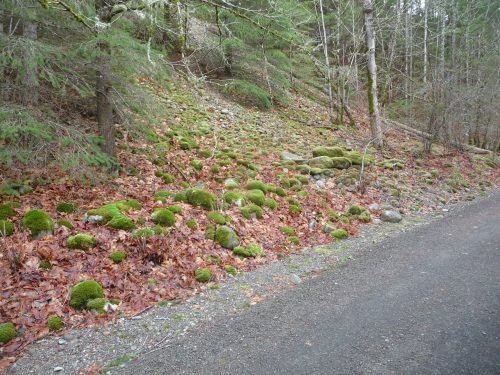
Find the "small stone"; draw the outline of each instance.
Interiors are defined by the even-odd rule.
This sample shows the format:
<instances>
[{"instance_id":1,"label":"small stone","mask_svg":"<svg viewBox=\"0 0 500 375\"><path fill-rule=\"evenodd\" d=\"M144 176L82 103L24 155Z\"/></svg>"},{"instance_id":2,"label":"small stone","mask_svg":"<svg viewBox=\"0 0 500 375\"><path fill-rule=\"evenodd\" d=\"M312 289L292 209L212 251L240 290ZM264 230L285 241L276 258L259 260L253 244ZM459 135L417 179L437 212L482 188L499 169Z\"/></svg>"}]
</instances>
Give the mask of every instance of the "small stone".
<instances>
[{"instance_id":1,"label":"small stone","mask_svg":"<svg viewBox=\"0 0 500 375\"><path fill-rule=\"evenodd\" d=\"M378 219L373 219L373 224L378 225L382 224L382 220Z\"/></svg>"},{"instance_id":2,"label":"small stone","mask_svg":"<svg viewBox=\"0 0 500 375\"><path fill-rule=\"evenodd\" d=\"M225 108L221 110L220 113L225 115L228 114L229 114L229 110L226 108Z\"/></svg>"},{"instance_id":3,"label":"small stone","mask_svg":"<svg viewBox=\"0 0 500 375\"><path fill-rule=\"evenodd\" d=\"M54 370L54 372L60 372L64 370L64 368L62 367L55 367Z\"/></svg>"},{"instance_id":4,"label":"small stone","mask_svg":"<svg viewBox=\"0 0 500 375\"><path fill-rule=\"evenodd\" d=\"M316 187L321 190L322 189L326 188L325 187L325 182L322 180L318 180L316 183Z\"/></svg>"},{"instance_id":5,"label":"small stone","mask_svg":"<svg viewBox=\"0 0 500 375\"><path fill-rule=\"evenodd\" d=\"M370 211L376 211L380 210L380 205L375 203L370 205L369 204L368 209Z\"/></svg>"},{"instance_id":6,"label":"small stone","mask_svg":"<svg viewBox=\"0 0 500 375\"><path fill-rule=\"evenodd\" d=\"M295 284L299 284L303 281L302 280L298 275L294 274L293 273L290 277L290 281Z\"/></svg>"},{"instance_id":7,"label":"small stone","mask_svg":"<svg viewBox=\"0 0 500 375\"><path fill-rule=\"evenodd\" d=\"M398 212L394 211L386 210L387 211L383 211L381 215L381 220L385 222L395 223L399 223L402 219L402 217Z\"/></svg>"},{"instance_id":8,"label":"small stone","mask_svg":"<svg viewBox=\"0 0 500 375\"><path fill-rule=\"evenodd\" d=\"M447 212L450 210L446 209L442 209L442 212Z\"/></svg>"},{"instance_id":9,"label":"small stone","mask_svg":"<svg viewBox=\"0 0 500 375\"><path fill-rule=\"evenodd\" d=\"M68 342L67 341L63 339L59 339L58 341L59 345L64 345Z\"/></svg>"}]
</instances>

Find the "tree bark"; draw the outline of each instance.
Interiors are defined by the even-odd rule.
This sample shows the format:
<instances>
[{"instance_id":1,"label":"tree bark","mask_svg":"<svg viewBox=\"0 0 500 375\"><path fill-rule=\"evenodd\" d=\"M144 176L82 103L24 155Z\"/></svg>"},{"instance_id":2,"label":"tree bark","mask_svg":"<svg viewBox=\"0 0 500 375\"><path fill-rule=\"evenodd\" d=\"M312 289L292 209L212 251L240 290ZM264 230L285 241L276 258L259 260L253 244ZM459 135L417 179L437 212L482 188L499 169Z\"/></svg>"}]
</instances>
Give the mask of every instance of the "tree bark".
<instances>
[{"instance_id":1,"label":"tree bark","mask_svg":"<svg viewBox=\"0 0 500 375\"><path fill-rule=\"evenodd\" d=\"M102 148L105 153L113 157L116 155L113 116L113 107L111 97L111 62L110 47L107 42L100 40L98 42L99 54L96 61L97 65L96 69L97 71L96 93L97 107L97 118L99 130L99 135L105 140Z\"/></svg>"},{"instance_id":2,"label":"tree bark","mask_svg":"<svg viewBox=\"0 0 500 375\"><path fill-rule=\"evenodd\" d=\"M375 36L373 23L374 21L372 0L366 0L364 3L365 27L365 32L367 48L367 69L368 83L367 87L368 95L368 103L370 119L371 136L371 140L375 146L382 147L383 143L383 134L381 124L379 109L377 86L377 68L375 58Z\"/></svg>"},{"instance_id":3,"label":"tree bark","mask_svg":"<svg viewBox=\"0 0 500 375\"><path fill-rule=\"evenodd\" d=\"M38 70L37 61L34 57L36 51L36 47L33 42L37 39L37 23L33 20L27 19L23 26L23 37L25 40L25 49L23 53L24 61L24 70L22 78L22 84L21 101L23 106L33 105L37 105L39 100L39 95L37 71Z\"/></svg>"}]
</instances>

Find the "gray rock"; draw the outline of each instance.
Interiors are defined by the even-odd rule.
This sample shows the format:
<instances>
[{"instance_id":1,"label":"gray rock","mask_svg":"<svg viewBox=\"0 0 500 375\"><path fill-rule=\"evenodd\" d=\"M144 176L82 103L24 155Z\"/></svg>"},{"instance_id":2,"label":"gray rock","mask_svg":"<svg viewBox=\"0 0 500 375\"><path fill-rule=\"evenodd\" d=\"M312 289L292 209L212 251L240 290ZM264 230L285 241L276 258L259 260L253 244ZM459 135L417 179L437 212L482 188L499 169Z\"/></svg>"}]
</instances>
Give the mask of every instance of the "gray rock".
<instances>
[{"instance_id":1,"label":"gray rock","mask_svg":"<svg viewBox=\"0 0 500 375\"><path fill-rule=\"evenodd\" d=\"M224 183L226 188L230 189L237 188L239 186L237 182L233 179L226 179Z\"/></svg>"},{"instance_id":2,"label":"gray rock","mask_svg":"<svg viewBox=\"0 0 500 375\"><path fill-rule=\"evenodd\" d=\"M368 206L369 211L376 211L380 210L380 205L375 203Z\"/></svg>"},{"instance_id":3,"label":"gray rock","mask_svg":"<svg viewBox=\"0 0 500 375\"><path fill-rule=\"evenodd\" d=\"M294 274L293 273L290 277L290 281L295 284L299 284L303 281L302 280L298 275Z\"/></svg>"},{"instance_id":4,"label":"gray rock","mask_svg":"<svg viewBox=\"0 0 500 375\"><path fill-rule=\"evenodd\" d=\"M326 188L325 187L325 182L322 180L318 180L316 183L316 187L321 190L322 189Z\"/></svg>"},{"instance_id":5,"label":"gray rock","mask_svg":"<svg viewBox=\"0 0 500 375\"><path fill-rule=\"evenodd\" d=\"M373 224L378 225L379 225L383 223L382 220L378 219L374 219L372 220Z\"/></svg>"},{"instance_id":6,"label":"gray rock","mask_svg":"<svg viewBox=\"0 0 500 375\"><path fill-rule=\"evenodd\" d=\"M280 154L281 161L282 160L290 160L295 162L299 164L304 164L307 160L307 159L301 156L288 152L285 151Z\"/></svg>"},{"instance_id":7,"label":"gray rock","mask_svg":"<svg viewBox=\"0 0 500 375\"><path fill-rule=\"evenodd\" d=\"M221 245L224 248L231 250L235 248L239 244L239 240L237 235L235 231L231 228L227 226L221 226L216 229L215 235L215 241Z\"/></svg>"},{"instance_id":8,"label":"gray rock","mask_svg":"<svg viewBox=\"0 0 500 375\"><path fill-rule=\"evenodd\" d=\"M322 156L318 157L315 157L309 160L309 164L311 168L327 169L332 168L334 164L331 157L326 156Z\"/></svg>"},{"instance_id":9,"label":"gray rock","mask_svg":"<svg viewBox=\"0 0 500 375\"><path fill-rule=\"evenodd\" d=\"M55 367L54 370L54 372L60 372L64 370L64 368L62 367Z\"/></svg>"},{"instance_id":10,"label":"gray rock","mask_svg":"<svg viewBox=\"0 0 500 375\"><path fill-rule=\"evenodd\" d=\"M385 210L387 211L383 211L381 215L381 220L385 222L396 223L400 222L402 220L402 216L397 212L395 211Z\"/></svg>"},{"instance_id":11,"label":"gray rock","mask_svg":"<svg viewBox=\"0 0 500 375\"><path fill-rule=\"evenodd\" d=\"M330 233L335 230L335 227L328 223L325 223L323 226L322 230L326 233Z\"/></svg>"}]
</instances>

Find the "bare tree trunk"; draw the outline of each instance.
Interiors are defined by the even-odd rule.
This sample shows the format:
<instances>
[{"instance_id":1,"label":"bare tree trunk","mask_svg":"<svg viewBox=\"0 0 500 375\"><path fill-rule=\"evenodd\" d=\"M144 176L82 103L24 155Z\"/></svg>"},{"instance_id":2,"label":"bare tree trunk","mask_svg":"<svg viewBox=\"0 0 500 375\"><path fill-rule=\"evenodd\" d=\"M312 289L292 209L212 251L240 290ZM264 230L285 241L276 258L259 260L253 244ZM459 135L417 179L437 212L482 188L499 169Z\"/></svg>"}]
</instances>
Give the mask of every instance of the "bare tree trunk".
<instances>
[{"instance_id":1,"label":"bare tree trunk","mask_svg":"<svg viewBox=\"0 0 500 375\"><path fill-rule=\"evenodd\" d=\"M107 41L100 40L98 43L99 54L97 58L97 86L96 90L97 110L97 118L99 130L99 134L104 140L104 144L102 148L105 153L113 157L116 155L113 116L113 107L111 97L111 62L110 47Z\"/></svg>"},{"instance_id":2,"label":"bare tree trunk","mask_svg":"<svg viewBox=\"0 0 500 375\"><path fill-rule=\"evenodd\" d=\"M375 36L373 24L374 20L372 0L365 0L364 4L365 26L365 32L367 48L367 67L368 85L367 89L368 93L368 102L370 118L371 136L371 140L375 146L382 147L383 143L383 136L379 111L377 87L377 68L375 58Z\"/></svg>"},{"instance_id":3,"label":"bare tree trunk","mask_svg":"<svg viewBox=\"0 0 500 375\"><path fill-rule=\"evenodd\" d=\"M423 82L426 83L427 81L428 58L427 42L428 36L428 6L429 0L425 0L424 7L424 36L423 47L424 51L423 72Z\"/></svg>"},{"instance_id":4,"label":"bare tree trunk","mask_svg":"<svg viewBox=\"0 0 500 375\"><path fill-rule=\"evenodd\" d=\"M323 48L325 59L325 63L327 71L327 82L329 98L329 117L330 123L334 123L333 117L334 109L332 85L332 76L329 58L328 45L324 15L323 5L323 1L319 0L320 16L321 14L322 40Z\"/></svg>"},{"instance_id":5,"label":"bare tree trunk","mask_svg":"<svg viewBox=\"0 0 500 375\"><path fill-rule=\"evenodd\" d=\"M38 104L39 99L38 78L37 69L38 71L37 61L34 57L36 53L36 47L33 42L37 39L37 23L33 20L27 19L23 26L23 35L26 47L23 53L24 61L24 70L22 78L22 84L21 103L25 106Z\"/></svg>"}]
</instances>

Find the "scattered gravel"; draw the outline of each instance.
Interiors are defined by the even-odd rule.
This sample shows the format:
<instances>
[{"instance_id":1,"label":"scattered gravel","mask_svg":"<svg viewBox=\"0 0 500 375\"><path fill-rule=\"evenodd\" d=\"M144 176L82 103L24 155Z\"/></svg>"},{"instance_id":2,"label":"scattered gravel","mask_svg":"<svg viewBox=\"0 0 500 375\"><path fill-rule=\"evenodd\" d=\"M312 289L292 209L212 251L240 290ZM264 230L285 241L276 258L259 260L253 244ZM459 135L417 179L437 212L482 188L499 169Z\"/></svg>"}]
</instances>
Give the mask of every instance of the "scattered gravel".
<instances>
[{"instance_id":1,"label":"scattered gravel","mask_svg":"<svg viewBox=\"0 0 500 375\"><path fill-rule=\"evenodd\" d=\"M319 275L322 271L342 266L347 262L355 261L357 256L363 253L365 245L382 241L386 238L410 230L416 226L427 224L438 218L467 204L463 203L445 208L437 207L434 212L424 215L405 216L401 223L381 223L361 226L360 234L356 237L333 243L329 245L303 249L301 254L292 255L270 263L255 271L232 276L218 283L216 289L204 284L200 293L185 301L174 302L148 309L130 318L115 321L106 326L98 326L69 331L62 336L49 336L33 344L25 355L7 370L7 374L89 374L88 369L93 366L93 374L99 365L103 373L119 373L120 364L137 355L166 348L177 338L190 333L198 326L210 324L214 319L224 319L229 316L263 301L267 296L279 293L312 277Z\"/></svg>"}]
</instances>

